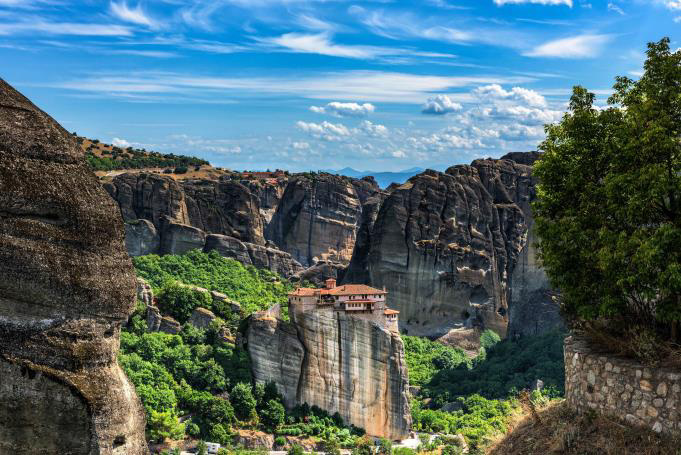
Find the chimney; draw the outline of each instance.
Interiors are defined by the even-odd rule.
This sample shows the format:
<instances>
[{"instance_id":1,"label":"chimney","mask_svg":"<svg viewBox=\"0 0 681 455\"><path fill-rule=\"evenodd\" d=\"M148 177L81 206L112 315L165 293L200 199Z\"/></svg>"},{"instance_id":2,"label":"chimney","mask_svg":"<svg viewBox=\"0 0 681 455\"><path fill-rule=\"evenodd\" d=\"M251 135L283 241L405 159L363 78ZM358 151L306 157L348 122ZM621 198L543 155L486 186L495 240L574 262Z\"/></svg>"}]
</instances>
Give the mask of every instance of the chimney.
<instances>
[{"instance_id":1,"label":"chimney","mask_svg":"<svg viewBox=\"0 0 681 455\"><path fill-rule=\"evenodd\" d=\"M336 287L336 280L332 278L325 280L326 289L332 289Z\"/></svg>"}]
</instances>

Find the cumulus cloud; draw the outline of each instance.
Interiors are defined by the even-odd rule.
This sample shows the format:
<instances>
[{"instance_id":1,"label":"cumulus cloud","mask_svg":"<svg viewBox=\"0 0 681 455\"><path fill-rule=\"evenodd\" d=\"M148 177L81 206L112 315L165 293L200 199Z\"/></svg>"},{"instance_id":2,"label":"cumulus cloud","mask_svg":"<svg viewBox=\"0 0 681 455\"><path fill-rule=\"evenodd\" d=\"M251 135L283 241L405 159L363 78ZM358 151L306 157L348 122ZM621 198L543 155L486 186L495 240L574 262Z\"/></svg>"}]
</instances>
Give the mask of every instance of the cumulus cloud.
<instances>
[{"instance_id":1,"label":"cumulus cloud","mask_svg":"<svg viewBox=\"0 0 681 455\"><path fill-rule=\"evenodd\" d=\"M604 46L612 39L612 35L606 34L585 34L551 41L538 46L522 55L530 57L578 58L592 58L598 56L601 52Z\"/></svg>"},{"instance_id":2,"label":"cumulus cloud","mask_svg":"<svg viewBox=\"0 0 681 455\"><path fill-rule=\"evenodd\" d=\"M112 143L113 146L121 147L122 148L126 148L131 146L130 142L124 139L118 138L113 138Z\"/></svg>"},{"instance_id":3,"label":"cumulus cloud","mask_svg":"<svg viewBox=\"0 0 681 455\"><path fill-rule=\"evenodd\" d=\"M361 132L367 135L375 137L387 137L389 134L388 128L383 125L373 123L367 120L361 122L359 126L356 130L357 132Z\"/></svg>"},{"instance_id":4,"label":"cumulus cloud","mask_svg":"<svg viewBox=\"0 0 681 455\"><path fill-rule=\"evenodd\" d=\"M509 91L504 90L499 84L493 84L479 87L474 90L474 94L482 98L499 99L511 100L521 102L528 105L538 107L546 107L547 105L546 99L536 91L519 87L514 87Z\"/></svg>"},{"instance_id":5,"label":"cumulus cloud","mask_svg":"<svg viewBox=\"0 0 681 455\"><path fill-rule=\"evenodd\" d=\"M452 101L447 95L437 95L437 96L429 98L422 108L422 114L439 115L443 115L461 110L463 105Z\"/></svg>"},{"instance_id":6,"label":"cumulus cloud","mask_svg":"<svg viewBox=\"0 0 681 455\"><path fill-rule=\"evenodd\" d=\"M336 124L325 121L321 123L308 122L298 121L295 126L302 131L307 133L316 138L328 141L338 141L351 135L350 131L344 124Z\"/></svg>"},{"instance_id":7,"label":"cumulus cloud","mask_svg":"<svg viewBox=\"0 0 681 455\"><path fill-rule=\"evenodd\" d=\"M362 117L374 112L376 107L370 103L365 103L361 104L352 102L347 103L341 102L331 102L324 106L310 106L310 111L323 114L328 114L337 117Z\"/></svg>"},{"instance_id":8,"label":"cumulus cloud","mask_svg":"<svg viewBox=\"0 0 681 455\"><path fill-rule=\"evenodd\" d=\"M681 10L681 0L660 0L663 5L672 10Z\"/></svg>"}]
</instances>

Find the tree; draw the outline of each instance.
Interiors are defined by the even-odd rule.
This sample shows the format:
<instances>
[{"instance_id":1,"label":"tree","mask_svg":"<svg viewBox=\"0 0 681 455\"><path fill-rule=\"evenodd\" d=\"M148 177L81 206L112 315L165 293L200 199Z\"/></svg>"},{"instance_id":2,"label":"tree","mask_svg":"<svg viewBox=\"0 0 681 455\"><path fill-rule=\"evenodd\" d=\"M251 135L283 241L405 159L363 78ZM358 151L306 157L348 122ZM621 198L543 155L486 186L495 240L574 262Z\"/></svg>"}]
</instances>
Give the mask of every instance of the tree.
<instances>
[{"instance_id":1,"label":"tree","mask_svg":"<svg viewBox=\"0 0 681 455\"><path fill-rule=\"evenodd\" d=\"M256 401L252 393L251 385L246 383L237 383L233 388L230 395L230 399L237 419L244 422L252 420L256 415Z\"/></svg>"},{"instance_id":2,"label":"tree","mask_svg":"<svg viewBox=\"0 0 681 455\"><path fill-rule=\"evenodd\" d=\"M678 323L681 317L681 175L681 51L671 52L668 38L649 44L643 74L638 81L617 76L607 110L594 107L594 94L581 87L574 87L568 111L559 124L546 126L547 137L540 147L544 154L534 167L534 175L539 178L538 199L534 204L541 259L552 282L561 291L563 312L577 322L600 318L619 331L626 327L640 326L655 330L662 336L676 340Z\"/></svg>"},{"instance_id":3,"label":"tree","mask_svg":"<svg viewBox=\"0 0 681 455\"><path fill-rule=\"evenodd\" d=\"M196 451L197 455L207 455L207 447L206 443L202 440L200 440L197 445Z\"/></svg>"},{"instance_id":4,"label":"tree","mask_svg":"<svg viewBox=\"0 0 681 455\"><path fill-rule=\"evenodd\" d=\"M261 421L267 430L275 431L285 422L285 410L283 406L279 401L273 400L269 400L260 415Z\"/></svg>"},{"instance_id":5,"label":"tree","mask_svg":"<svg viewBox=\"0 0 681 455\"><path fill-rule=\"evenodd\" d=\"M185 286L177 282L171 282L164 287L158 295L158 306L162 313L170 315L183 324L190 318L192 311L198 307L211 308L212 300L209 293L192 289L191 287Z\"/></svg>"},{"instance_id":6,"label":"tree","mask_svg":"<svg viewBox=\"0 0 681 455\"><path fill-rule=\"evenodd\" d=\"M374 455L374 448L372 443L370 439L366 436L357 440L356 444L352 451L352 455Z\"/></svg>"},{"instance_id":7,"label":"tree","mask_svg":"<svg viewBox=\"0 0 681 455\"><path fill-rule=\"evenodd\" d=\"M384 438L381 438L378 443L377 448L377 454L380 455L391 455L392 453L392 442Z\"/></svg>"},{"instance_id":8,"label":"tree","mask_svg":"<svg viewBox=\"0 0 681 455\"><path fill-rule=\"evenodd\" d=\"M291 446L291 448L287 451L287 455L303 455L304 453L303 448L300 446L295 444Z\"/></svg>"},{"instance_id":9,"label":"tree","mask_svg":"<svg viewBox=\"0 0 681 455\"><path fill-rule=\"evenodd\" d=\"M326 455L341 455L341 446L338 440L335 436L330 436L323 441L323 450Z\"/></svg>"},{"instance_id":10,"label":"tree","mask_svg":"<svg viewBox=\"0 0 681 455\"><path fill-rule=\"evenodd\" d=\"M167 439L172 439L176 440L183 439L185 431L185 426L179 422L176 416L170 412L157 412L152 410L149 415L149 418L147 426L151 440L163 442Z\"/></svg>"}]
</instances>

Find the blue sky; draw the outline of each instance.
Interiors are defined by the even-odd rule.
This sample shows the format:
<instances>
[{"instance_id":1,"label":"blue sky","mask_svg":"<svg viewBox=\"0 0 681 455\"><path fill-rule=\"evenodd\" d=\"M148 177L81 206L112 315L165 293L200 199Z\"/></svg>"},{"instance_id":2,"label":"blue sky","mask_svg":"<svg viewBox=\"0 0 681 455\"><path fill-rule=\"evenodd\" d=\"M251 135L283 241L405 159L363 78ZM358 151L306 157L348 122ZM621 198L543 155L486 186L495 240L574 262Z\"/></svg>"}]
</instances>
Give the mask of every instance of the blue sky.
<instances>
[{"instance_id":1,"label":"blue sky","mask_svg":"<svg viewBox=\"0 0 681 455\"><path fill-rule=\"evenodd\" d=\"M675 48L681 24L681 0L421 0L417 1L273 0L114 0L110 1L0 0L0 76L23 92L70 130L107 142L204 157L216 165L237 169L284 168L294 170L352 167L362 170L398 170L416 166L440 169L477 158L534 149L543 137L543 124L560 119L573 84L585 85L605 102L615 75L639 76L646 43L669 35Z\"/></svg>"}]
</instances>

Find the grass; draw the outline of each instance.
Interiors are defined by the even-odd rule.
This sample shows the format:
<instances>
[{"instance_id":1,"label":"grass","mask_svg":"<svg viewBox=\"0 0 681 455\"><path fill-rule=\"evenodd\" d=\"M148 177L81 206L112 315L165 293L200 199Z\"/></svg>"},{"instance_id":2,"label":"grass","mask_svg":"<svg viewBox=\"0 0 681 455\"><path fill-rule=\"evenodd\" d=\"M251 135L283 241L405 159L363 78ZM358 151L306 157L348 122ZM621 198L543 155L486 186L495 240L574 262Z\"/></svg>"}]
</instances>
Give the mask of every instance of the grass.
<instances>
[{"instance_id":1,"label":"grass","mask_svg":"<svg viewBox=\"0 0 681 455\"><path fill-rule=\"evenodd\" d=\"M547 405L536 410L536 417L530 410L513 416L509 425L509 431L494 441L486 451L487 455L652 455L681 455L680 439L658 434L648 429L631 427L623 424L614 418L593 414L578 415L569 408L564 400L553 400Z\"/></svg>"}]
</instances>

